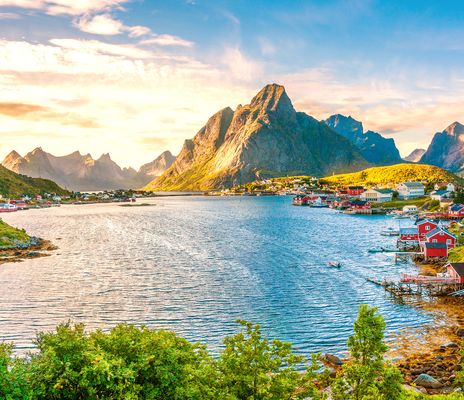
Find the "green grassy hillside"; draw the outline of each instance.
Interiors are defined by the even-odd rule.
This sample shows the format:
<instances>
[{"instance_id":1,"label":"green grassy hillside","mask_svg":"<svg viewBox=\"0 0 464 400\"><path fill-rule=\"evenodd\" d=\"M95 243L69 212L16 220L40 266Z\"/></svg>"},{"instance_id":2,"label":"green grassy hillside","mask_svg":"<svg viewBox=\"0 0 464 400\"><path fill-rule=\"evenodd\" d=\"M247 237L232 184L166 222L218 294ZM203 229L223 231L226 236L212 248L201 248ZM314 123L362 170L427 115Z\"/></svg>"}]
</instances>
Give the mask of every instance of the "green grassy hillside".
<instances>
[{"instance_id":1,"label":"green grassy hillside","mask_svg":"<svg viewBox=\"0 0 464 400\"><path fill-rule=\"evenodd\" d=\"M325 183L345 185L354 184L370 185L390 183L398 183L406 181L446 182L463 183L463 179L455 175L450 172L434 166L417 164L397 164L392 166L376 167L370 168L356 173L342 174L325 177L321 181Z\"/></svg>"},{"instance_id":2,"label":"green grassy hillside","mask_svg":"<svg viewBox=\"0 0 464 400\"><path fill-rule=\"evenodd\" d=\"M22 175L17 174L0 165L0 194L4 197L17 197L25 194L30 195L34 195L48 193L55 193L61 195L69 193L52 181L46 179L36 178L32 178Z\"/></svg>"},{"instance_id":3,"label":"green grassy hillside","mask_svg":"<svg viewBox=\"0 0 464 400\"><path fill-rule=\"evenodd\" d=\"M24 243L29 242L30 238L24 230L17 229L12 227L4 222L0 218L0 247L7 247L16 245L19 243Z\"/></svg>"}]
</instances>

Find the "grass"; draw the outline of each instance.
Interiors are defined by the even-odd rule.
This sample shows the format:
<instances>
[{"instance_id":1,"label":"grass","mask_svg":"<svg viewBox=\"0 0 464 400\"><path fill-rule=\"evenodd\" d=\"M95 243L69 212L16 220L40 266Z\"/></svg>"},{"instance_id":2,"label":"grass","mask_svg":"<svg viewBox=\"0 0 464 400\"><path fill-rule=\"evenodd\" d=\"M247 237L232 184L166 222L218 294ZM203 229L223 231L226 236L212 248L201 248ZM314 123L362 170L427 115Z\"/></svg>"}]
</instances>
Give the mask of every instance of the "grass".
<instances>
[{"instance_id":1,"label":"grass","mask_svg":"<svg viewBox=\"0 0 464 400\"><path fill-rule=\"evenodd\" d=\"M442 182L451 182L463 184L463 179L447 171L437 167L429 165L415 164L397 164L390 166L369 168L359 172L346 174L342 174L325 177L321 181L329 184L350 185L368 185L385 184L390 183L395 184L407 181Z\"/></svg>"},{"instance_id":2,"label":"grass","mask_svg":"<svg viewBox=\"0 0 464 400\"><path fill-rule=\"evenodd\" d=\"M21 243L27 243L30 239L29 235L23 230L12 227L0 219L0 247L7 247L15 245Z\"/></svg>"},{"instance_id":3,"label":"grass","mask_svg":"<svg viewBox=\"0 0 464 400\"><path fill-rule=\"evenodd\" d=\"M421 207L431 199L427 196L417 198L408 200L398 200L387 202L380 203L376 203L375 202L374 207L392 208L401 208L407 205L416 205L417 207Z\"/></svg>"}]
</instances>

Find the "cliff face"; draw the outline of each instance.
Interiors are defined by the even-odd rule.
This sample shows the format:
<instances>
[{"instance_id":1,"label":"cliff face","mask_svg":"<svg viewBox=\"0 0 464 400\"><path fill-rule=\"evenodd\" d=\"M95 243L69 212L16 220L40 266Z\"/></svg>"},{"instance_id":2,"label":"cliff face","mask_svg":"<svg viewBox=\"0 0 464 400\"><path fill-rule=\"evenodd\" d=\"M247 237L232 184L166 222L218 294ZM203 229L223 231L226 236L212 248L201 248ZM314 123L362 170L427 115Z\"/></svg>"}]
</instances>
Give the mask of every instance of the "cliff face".
<instances>
[{"instance_id":1,"label":"cliff face","mask_svg":"<svg viewBox=\"0 0 464 400\"><path fill-rule=\"evenodd\" d=\"M381 165L393 164L401 162L401 157L393 139L389 138L385 138L378 133L371 131L364 132L362 123L352 118L351 116L347 117L340 114L336 114L325 120L326 124L337 132L351 141L359 150L363 156L370 164Z\"/></svg>"},{"instance_id":2,"label":"cliff face","mask_svg":"<svg viewBox=\"0 0 464 400\"><path fill-rule=\"evenodd\" d=\"M443 131L435 134L431 143L421 159L421 163L425 163L435 165L453 172L463 172L464 168L464 126L458 122L454 122Z\"/></svg>"},{"instance_id":3,"label":"cliff face","mask_svg":"<svg viewBox=\"0 0 464 400\"><path fill-rule=\"evenodd\" d=\"M366 167L367 163L356 148L346 139L332 130L326 125L303 113L296 112L283 86L272 84L264 87L247 106L238 106L236 110L226 108L214 114L192 140L187 140L173 165L162 175L146 186L146 190L204 190L227 187L261 178L294 174L308 174L321 176L337 172L355 171Z\"/></svg>"},{"instance_id":4,"label":"cliff face","mask_svg":"<svg viewBox=\"0 0 464 400\"><path fill-rule=\"evenodd\" d=\"M90 191L119 189L140 188L147 184L154 177L144 172L138 172L131 168L121 168L110 158L109 154L104 154L99 158L95 160L88 154L83 156L77 151L65 156L57 157L44 151L40 147L22 157L14 150L3 160L2 165L13 172L33 177L39 177L49 179L70 190L79 191ZM159 171L162 167L158 165Z\"/></svg>"}]
</instances>

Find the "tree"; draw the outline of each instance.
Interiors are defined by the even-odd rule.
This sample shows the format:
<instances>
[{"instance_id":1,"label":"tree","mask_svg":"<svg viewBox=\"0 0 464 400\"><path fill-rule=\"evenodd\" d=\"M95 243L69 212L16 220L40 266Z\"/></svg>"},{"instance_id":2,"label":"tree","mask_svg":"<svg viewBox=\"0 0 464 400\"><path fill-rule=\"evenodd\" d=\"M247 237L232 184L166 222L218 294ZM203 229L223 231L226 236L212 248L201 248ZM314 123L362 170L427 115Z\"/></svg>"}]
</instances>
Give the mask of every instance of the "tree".
<instances>
[{"instance_id":1,"label":"tree","mask_svg":"<svg viewBox=\"0 0 464 400\"><path fill-rule=\"evenodd\" d=\"M464 204L464 189L458 189L454 192L453 197L453 202L456 204Z\"/></svg>"},{"instance_id":2,"label":"tree","mask_svg":"<svg viewBox=\"0 0 464 400\"><path fill-rule=\"evenodd\" d=\"M399 370L389 364L383 359L388 348L383 341L386 324L382 316L377 312L377 308L370 308L366 305L360 305L358 317L354 325L354 334L348 338L348 347L351 355L350 359L343 367L342 373L335 382L334 389L337 398L360 400L362 399L397 400L402 399L402 377Z\"/></svg>"},{"instance_id":3,"label":"tree","mask_svg":"<svg viewBox=\"0 0 464 400\"><path fill-rule=\"evenodd\" d=\"M220 385L220 392L218 398L244 400L250 399L255 400L264 400L301 399L309 396L313 399L319 398L319 394L313 383L316 368L315 363L307 366L303 356L293 354L291 344L277 340L270 341L262 335L260 326L244 321L237 321L243 328L241 332L224 340L225 347L218 362ZM306 373L299 372L297 368L306 367Z\"/></svg>"},{"instance_id":4,"label":"tree","mask_svg":"<svg viewBox=\"0 0 464 400\"><path fill-rule=\"evenodd\" d=\"M0 343L0 399L7 400L28 400L30 399L28 387L28 383L26 377L25 363L21 360L12 358L13 345Z\"/></svg>"}]
</instances>

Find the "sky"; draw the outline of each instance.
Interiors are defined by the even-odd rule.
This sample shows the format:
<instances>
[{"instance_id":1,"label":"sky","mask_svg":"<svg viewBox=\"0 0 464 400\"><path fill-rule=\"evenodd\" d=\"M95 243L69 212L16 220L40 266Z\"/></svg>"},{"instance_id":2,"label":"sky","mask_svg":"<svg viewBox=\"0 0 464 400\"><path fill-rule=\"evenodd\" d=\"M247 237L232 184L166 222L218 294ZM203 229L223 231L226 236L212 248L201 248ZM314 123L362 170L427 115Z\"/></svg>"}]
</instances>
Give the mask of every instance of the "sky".
<instances>
[{"instance_id":1,"label":"sky","mask_svg":"<svg viewBox=\"0 0 464 400\"><path fill-rule=\"evenodd\" d=\"M177 155L185 139L192 137L218 109L245 104L267 83L283 84L296 109L322 120L337 112L363 121L365 130L373 130L394 139L403 156L418 147L427 147L434 133L443 130L454 121L464 121L464 5L461 1L409 0L300 0L0 0L0 158L14 149L23 155L38 146L58 156L78 150L97 157L106 152L122 166L138 167L168 149Z\"/></svg>"}]
</instances>

